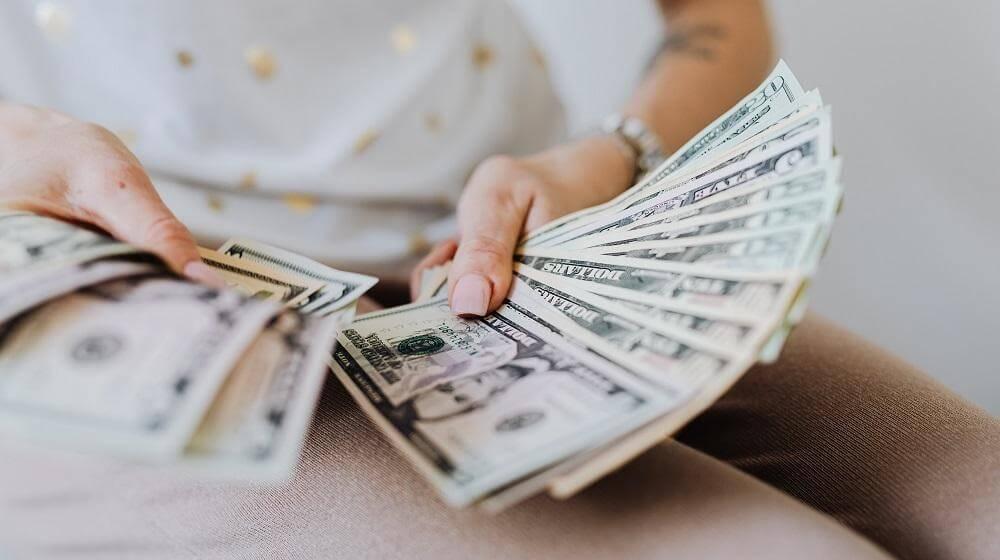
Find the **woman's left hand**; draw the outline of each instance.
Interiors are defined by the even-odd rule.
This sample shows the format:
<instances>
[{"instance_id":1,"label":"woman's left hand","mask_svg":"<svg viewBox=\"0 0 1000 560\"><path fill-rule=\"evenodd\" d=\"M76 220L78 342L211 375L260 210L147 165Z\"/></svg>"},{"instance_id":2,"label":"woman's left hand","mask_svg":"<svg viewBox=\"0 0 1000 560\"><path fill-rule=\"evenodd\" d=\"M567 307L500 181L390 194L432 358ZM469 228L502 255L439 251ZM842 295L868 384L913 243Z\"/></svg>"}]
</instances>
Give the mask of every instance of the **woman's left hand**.
<instances>
[{"instance_id":1,"label":"woman's left hand","mask_svg":"<svg viewBox=\"0 0 1000 560\"><path fill-rule=\"evenodd\" d=\"M506 297L511 283L513 253L522 234L565 214L607 201L624 190L633 178L634 161L626 148L610 136L593 136L524 158L494 156L481 163L473 173L458 204L459 237L436 247L413 271L411 285L415 287L422 269L454 260L449 275L449 302L454 313L466 317L482 316L496 309Z\"/></svg>"}]
</instances>

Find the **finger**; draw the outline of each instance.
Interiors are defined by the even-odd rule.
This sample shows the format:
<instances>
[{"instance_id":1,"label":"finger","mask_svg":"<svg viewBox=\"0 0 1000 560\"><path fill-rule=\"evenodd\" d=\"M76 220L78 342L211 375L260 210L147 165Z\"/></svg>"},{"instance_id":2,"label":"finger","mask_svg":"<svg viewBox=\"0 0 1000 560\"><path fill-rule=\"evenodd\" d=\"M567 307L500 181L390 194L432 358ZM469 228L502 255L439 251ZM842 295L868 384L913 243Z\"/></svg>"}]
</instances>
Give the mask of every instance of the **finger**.
<instances>
[{"instance_id":1,"label":"finger","mask_svg":"<svg viewBox=\"0 0 1000 560\"><path fill-rule=\"evenodd\" d=\"M101 181L75 190L82 194L85 203L82 207L95 217L100 226L119 239L154 253L175 272L196 281L219 287L224 286L222 279L203 262L198 254L196 242L186 227L173 215L160 198L143 170L137 164L120 166L101 177L89 178L84 181Z\"/></svg>"},{"instance_id":2,"label":"finger","mask_svg":"<svg viewBox=\"0 0 1000 560\"><path fill-rule=\"evenodd\" d=\"M471 184L459 207L460 241L449 276L451 309L457 314L466 317L481 316L496 309L503 301L510 287L513 253L531 201L529 197L520 195L516 189L495 183L487 187L475 187Z\"/></svg>"},{"instance_id":3,"label":"finger","mask_svg":"<svg viewBox=\"0 0 1000 560\"><path fill-rule=\"evenodd\" d=\"M437 245L415 266L410 275L410 288L411 300L415 300L419 294L421 279L421 274L423 270L434 267L443 265L453 258L458 246L456 239L452 238L441 242Z\"/></svg>"},{"instance_id":4,"label":"finger","mask_svg":"<svg viewBox=\"0 0 1000 560\"><path fill-rule=\"evenodd\" d=\"M358 301L356 310L356 314L360 315L380 310L384 307L374 300L366 296L362 296Z\"/></svg>"}]
</instances>

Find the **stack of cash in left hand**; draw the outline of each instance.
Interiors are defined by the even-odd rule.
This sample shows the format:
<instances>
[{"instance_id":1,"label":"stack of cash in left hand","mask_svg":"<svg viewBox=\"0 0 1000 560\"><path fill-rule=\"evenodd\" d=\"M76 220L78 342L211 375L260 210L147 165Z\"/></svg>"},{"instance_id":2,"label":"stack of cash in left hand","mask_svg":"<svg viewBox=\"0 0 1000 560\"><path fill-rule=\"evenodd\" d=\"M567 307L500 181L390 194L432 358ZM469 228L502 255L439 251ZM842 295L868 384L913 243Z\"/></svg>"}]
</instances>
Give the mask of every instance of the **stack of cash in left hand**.
<instances>
[{"instance_id":1,"label":"stack of cash in left hand","mask_svg":"<svg viewBox=\"0 0 1000 560\"><path fill-rule=\"evenodd\" d=\"M146 461L175 463L187 468L253 481L277 482L292 474L326 371L324 362L338 331L353 320L355 301L376 282L374 278L335 270L295 254L248 240L230 240L218 251L202 250L203 259L220 273L232 289L217 290L172 276L154 256L90 230L25 212L0 212L0 434Z\"/></svg>"}]
</instances>

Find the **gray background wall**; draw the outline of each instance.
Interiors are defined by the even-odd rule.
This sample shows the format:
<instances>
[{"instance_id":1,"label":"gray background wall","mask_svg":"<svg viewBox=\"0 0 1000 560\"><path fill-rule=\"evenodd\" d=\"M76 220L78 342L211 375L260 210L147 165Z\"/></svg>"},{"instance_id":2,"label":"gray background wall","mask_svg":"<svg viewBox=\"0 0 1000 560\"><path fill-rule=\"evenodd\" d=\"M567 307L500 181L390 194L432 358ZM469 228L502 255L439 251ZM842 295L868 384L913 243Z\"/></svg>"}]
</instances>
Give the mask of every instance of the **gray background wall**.
<instances>
[{"instance_id":1,"label":"gray background wall","mask_svg":"<svg viewBox=\"0 0 1000 560\"><path fill-rule=\"evenodd\" d=\"M846 201L814 291L813 308L916 364L955 390L995 413L1000 413L1000 378L992 351L1000 346L994 339L1000 330L1000 109L1000 1L974 0L951 4L921 0L901 2L862 0L783 0L770 2L781 51L805 87L820 87L825 101L833 106L835 142L845 161ZM548 57L557 86L562 90L573 130L585 129L621 105L659 35L661 24L652 0L548 0L544 2L515 0Z\"/></svg>"}]
</instances>

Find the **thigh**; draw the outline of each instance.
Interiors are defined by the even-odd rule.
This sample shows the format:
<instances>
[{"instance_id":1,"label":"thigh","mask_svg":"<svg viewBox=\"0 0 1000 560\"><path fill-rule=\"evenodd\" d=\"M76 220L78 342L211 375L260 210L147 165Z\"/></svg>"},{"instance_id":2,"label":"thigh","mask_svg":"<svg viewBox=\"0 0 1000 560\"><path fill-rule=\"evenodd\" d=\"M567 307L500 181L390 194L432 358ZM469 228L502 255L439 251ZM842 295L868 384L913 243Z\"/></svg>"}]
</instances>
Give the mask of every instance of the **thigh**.
<instances>
[{"instance_id":1,"label":"thigh","mask_svg":"<svg viewBox=\"0 0 1000 560\"><path fill-rule=\"evenodd\" d=\"M911 366L822 319L811 315L792 335L780 360L774 365L754 368L722 399L679 434L677 439L731 464L829 514L876 541L892 553L908 558L984 558L1000 549L996 528L1000 522L1000 426L997 419L944 388Z\"/></svg>"},{"instance_id":2,"label":"thigh","mask_svg":"<svg viewBox=\"0 0 1000 560\"><path fill-rule=\"evenodd\" d=\"M660 447L571 500L561 502L540 496L496 516L447 508L378 433L340 387L328 383L296 477L287 487L259 488L172 479L168 472L58 454L40 455L20 451L0 465L3 494L0 498L0 541L9 544L14 557L173 558L480 558L718 558L886 558L876 547L829 518L729 466L676 442Z\"/></svg>"}]
</instances>

